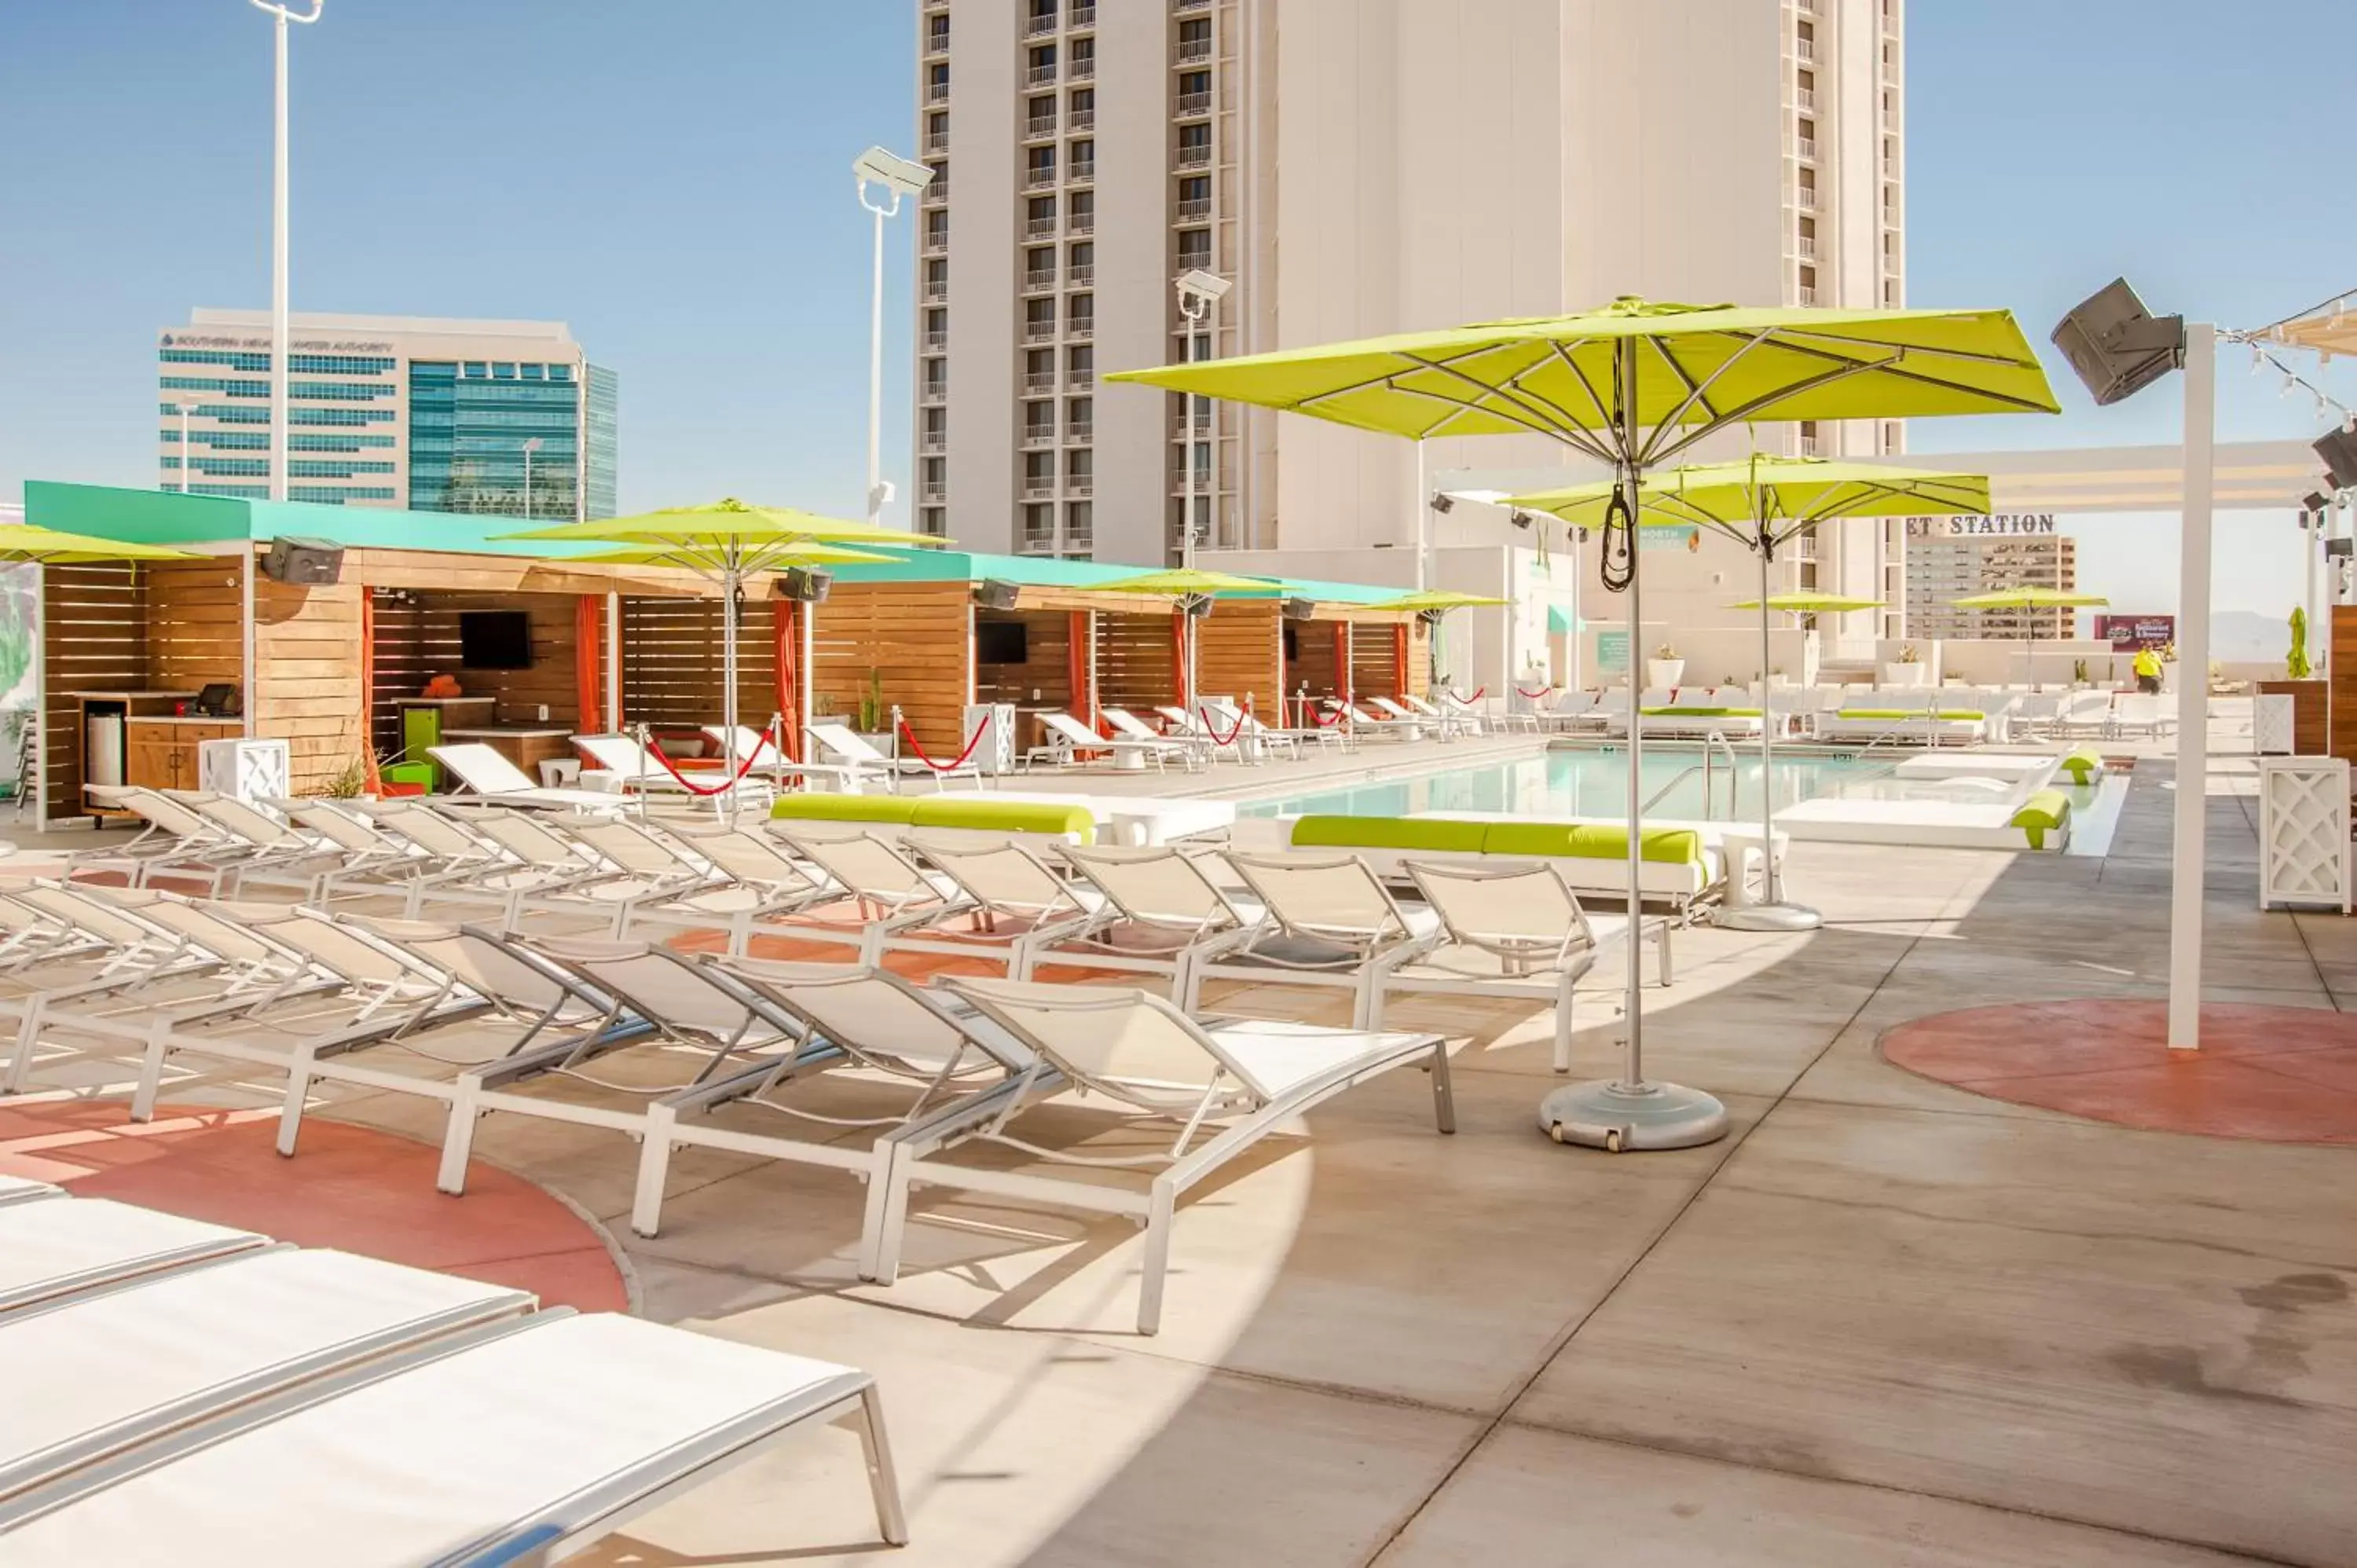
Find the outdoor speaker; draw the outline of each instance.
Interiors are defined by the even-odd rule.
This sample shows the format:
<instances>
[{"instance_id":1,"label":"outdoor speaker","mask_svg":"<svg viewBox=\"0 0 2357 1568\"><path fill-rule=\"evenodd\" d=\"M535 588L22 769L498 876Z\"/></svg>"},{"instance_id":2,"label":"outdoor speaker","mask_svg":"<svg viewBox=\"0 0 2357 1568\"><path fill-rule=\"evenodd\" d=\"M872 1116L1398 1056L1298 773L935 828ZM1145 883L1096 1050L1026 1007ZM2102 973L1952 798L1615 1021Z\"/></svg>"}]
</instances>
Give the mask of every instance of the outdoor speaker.
<instances>
[{"instance_id":1,"label":"outdoor speaker","mask_svg":"<svg viewBox=\"0 0 2357 1568\"><path fill-rule=\"evenodd\" d=\"M1319 607L1318 602L1305 597L1288 596L1282 601L1281 608L1284 618L1295 621L1308 621L1315 619Z\"/></svg>"},{"instance_id":2,"label":"outdoor speaker","mask_svg":"<svg viewBox=\"0 0 2357 1568\"><path fill-rule=\"evenodd\" d=\"M1006 611L1015 609L1020 595L1020 585L1009 580L991 578L983 580L974 588L974 599L978 607L990 610Z\"/></svg>"},{"instance_id":3,"label":"outdoor speaker","mask_svg":"<svg viewBox=\"0 0 2357 1568\"><path fill-rule=\"evenodd\" d=\"M777 591L780 596L799 602L816 603L825 601L831 589L832 573L826 569L813 567L793 567L785 572L778 583Z\"/></svg>"},{"instance_id":4,"label":"outdoor speaker","mask_svg":"<svg viewBox=\"0 0 2357 1568\"><path fill-rule=\"evenodd\" d=\"M262 571L268 579L301 585L333 585L339 581L342 549L331 542L314 539L282 537L274 539L262 559Z\"/></svg>"},{"instance_id":5,"label":"outdoor speaker","mask_svg":"<svg viewBox=\"0 0 2357 1568\"><path fill-rule=\"evenodd\" d=\"M2183 362L2183 326L2181 317L2153 317L2125 279L2116 279L2068 313L2050 336L2098 405L2110 405L2129 396Z\"/></svg>"},{"instance_id":6,"label":"outdoor speaker","mask_svg":"<svg viewBox=\"0 0 2357 1568\"><path fill-rule=\"evenodd\" d=\"M2343 538L2333 538L2323 541L2323 553L2329 559L2349 559L2352 557L2352 551L2357 551L2357 540Z\"/></svg>"},{"instance_id":7,"label":"outdoor speaker","mask_svg":"<svg viewBox=\"0 0 2357 1568\"><path fill-rule=\"evenodd\" d=\"M2357 432L2344 426L2332 430L2314 443L2313 449L2325 465L2336 489L2357 489Z\"/></svg>"}]
</instances>

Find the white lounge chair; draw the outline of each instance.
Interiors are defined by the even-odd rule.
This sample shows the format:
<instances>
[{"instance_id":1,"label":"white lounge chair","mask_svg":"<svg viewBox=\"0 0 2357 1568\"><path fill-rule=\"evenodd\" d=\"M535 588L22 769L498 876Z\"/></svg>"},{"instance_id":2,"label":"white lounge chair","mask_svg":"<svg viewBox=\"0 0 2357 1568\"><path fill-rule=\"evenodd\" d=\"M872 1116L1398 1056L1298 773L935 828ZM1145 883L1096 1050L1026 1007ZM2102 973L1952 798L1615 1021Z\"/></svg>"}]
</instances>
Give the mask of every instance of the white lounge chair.
<instances>
[{"instance_id":1,"label":"white lounge chair","mask_svg":"<svg viewBox=\"0 0 2357 1568\"><path fill-rule=\"evenodd\" d=\"M1180 747L1191 756L1187 765L1191 772L1197 763L1208 765L1211 748L1208 737L1188 731L1173 735L1162 735L1127 710L1118 707L1104 707L1100 712L1122 738Z\"/></svg>"},{"instance_id":2,"label":"white lounge chair","mask_svg":"<svg viewBox=\"0 0 2357 1568\"><path fill-rule=\"evenodd\" d=\"M1444 737L1452 733L1468 736L1479 736L1486 732L1486 726L1480 714L1466 705L1453 703L1445 707L1409 693L1396 700L1379 698L1374 700L1389 711L1394 709L1433 720L1441 726Z\"/></svg>"},{"instance_id":3,"label":"white lounge chair","mask_svg":"<svg viewBox=\"0 0 2357 1568\"><path fill-rule=\"evenodd\" d=\"M2114 737L2125 737L2133 733L2154 738L2165 737L2174 726L2174 715L2163 696L2147 693L2129 693L2119 696L2110 712L2107 734Z\"/></svg>"},{"instance_id":4,"label":"white lounge chair","mask_svg":"<svg viewBox=\"0 0 2357 1568\"><path fill-rule=\"evenodd\" d=\"M1627 940L1631 925L1626 916L1588 914L1557 869L1534 863L1493 868L1410 862L1405 868L1445 929L1445 940L1383 975L1373 1026L1380 1026L1382 1000L1393 992L1548 997L1555 1012L1553 1067L1559 1073L1571 1069L1574 990L1607 950ZM1642 938L1654 943L1660 983L1671 983L1671 919L1655 916L1642 921Z\"/></svg>"},{"instance_id":5,"label":"white lounge chair","mask_svg":"<svg viewBox=\"0 0 2357 1568\"><path fill-rule=\"evenodd\" d=\"M1402 1064L1424 1063L1432 1070L1437 1124L1443 1133L1455 1129L1446 1044L1437 1035L1383 1034L1256 1020L1203 1026L1167 1001L1143 991L968 979L944 984L1031 1048L1038 1059L1009 1093L978 1098L962 1110L897 1135L877 1250L865 1273L888 1283L898 1274L910 1186L943 1187L1134 1218L1146 1231L1137 1326L1145 1336L1158 1331L1175 1209L1184 1194L1238 1155L1328 1098ZM1069 1088L1081 1093L1062 1104L1116 1116L1124 1124L1179 1128L1168 1147L1133 1155L1076 1154L1028 1142L1012 1131L1026 1109ZM966 1140L1004 1144L1039 1160L1091 1168L1101 1179L1077 1180L968 1165L940 1157L944 1148ZM1146 1191L1111 1185L1101 1173L1123 1165L1154 1172Z\"/></svg>"},{"instance_id":6,"label":"white lounge chair","mask_svg":"<svg viewBox=\"0 0 2357 1568\"><path fill-rule=\"evenodd\" d=\"M935 768L918 758L899 758L888 756L847 726L837 723L822 722L810 725L805 732L815 744L844 761L841 770L845 787L855 789L871 780L883 783L889 789L901 779L928 778L945 789L953 779L971 780L980 789L981 769L970 760L959 766Z\"/></svg>"},{"instance_id":7,"label":"white lounge chair","mask_svg":"<svg viewBox=\"0 0 2357 1568\"><path fill-rule=\"evenodd\" d=\"M735 776L735 769L708 770L706 778L688 774L689 783L673 775L633 735L573 735L570 742L620 790L678 796L724 812L731 797L766 802L774 792L770 779L749 771L741 779Z\"/></svg>"},{"instance_id":8,"label":"white lounge chair","mask_svg":"<svg viewBox=\"0 0 2357 1568\"><path fill-rule=\"evenodd\" d=\"M880 1532L896 1545L908 1538L873 1380L866 1373L613 1314L577 1316L559 1310L490 1325L304 1388L0 1504L0 1533L11 1568L86 1568L98 1563L171 1563L187 1568L274 1563L382 1568L417 1563L509 1563L570 1555L656 1503L807 1428L857 1417Z\"/></svg>"},{"instance_id":9,"label":"white lounge chair","mask_svg":"<svg viewBox=\"0 0 2357 1568\"><path fill-rule=\"evenodd\" d=\"M938 921L888 938L885 948L965 957L985 955L1002 961L1010 979L1028 979L1043 952L1090 929L1106 906L1104 897L1092 885L1061 877L1027 846L1014 842L983 843L937 840L918 832L901 842L920 854L934 871L952 881L966 901L949 917L973 926L965 935L930 935Z\"/></svg>"},{"instance_id":10,"label":"white lounge chair","mask_svg":"<svg viewBox=\"0 0 2357 1568\"><path fill-rule=\"evenodd\" d=\"M0 1207L14 1203L63 1196L62 1189L48 1183L0 1174Z\"/></svg>"},{"instance_id":11,"label":"white lounge chair","mask_svg":"<svg viewBox=\"0 0 2357 1568\"><path fill-rule=\"evenodd\" d=\"M1224 858L1249 887L1267 914L1243 942L1194 966L1190 978L1197 987L1207 977L1340 987L1353 993L1353 1027L1369 1028L1380 1011L1379 995L1388 972L1429 950L1443 934L1435 912L1421 905L1396 901L1364 862L1352 854L1250 854L1230 852ZM1191 1009L1197 998L1191 991L1183 1001Z\"/></svg>"},{"instance_id":12,"label":"white lounge chair","mask_svg":"<svg viewBox=\"0 0 2357 1568\"><path fill-rule=\"evenodd\" d=\"M253 1232L182 1218L111 1200L67 1197L50 1201L17 1202L0 1208L0 1323L24 1312L91 1292L263 1246L268 1239ZM0 1559L14 1563L13 1541L5 1541Z\"/></svg>"},{"instance_id":13,"label":"white lounge chair","mask_svg":"<svg viewBox=\"0 0 2357 1568\"><path fill-rule=\"evenodd\" d=\"M579 789L552 789L540 786L500 752L487 743L473 742L428 747L428 755L457 779L467 792L503 805L549 810L619 811L630 804L626 795Z\"/></svg>"},{"instance_id":14,"label":"white lounge chair","mask_svg":"<svg viewBox=\"0 0 2357 1568\"><path fill-rule=\"evenodd\" d=\"M1400 715L1391 715L1373 710L1364 701L1348 705L1345 710L1348 724L1354 733L1413 741L1420 739L1425 731L1435 728L1431 723L1404 710Z\"/></svg>"},{"instance_id":15,"label":"white lounge chair","mask_svg":"<svg viewBox=\"0 0 2357 1568\"><path fill-rule=\"evenodd\" d=\"M779 917L843 896L820 870L795 861L776 839L745 827L687 828L673 828L667 835L710 865L719 880L683 891L630 900L618 906L616 937L627 937L634 926L647 925L677 929L726 929L727 952L743 953L757 929Z\"/></svg>"},{"instance_id":16,"label":"white lounge chair","mask_svg":"<svg viewBox=\"0 0 2357 1568\"><path fill-rule=\"evenodd\" d=\"M1060 964L1131 973L1145 972L1169 976L1173 997L1190 999L1195 993L1191 974L1194 964L1242 943L1265 918L1265 911L1246 889L1221 887L1204 870L1205 860L1173 845L1146 848L1067 845L1059 853L1103 900L1092 922L1059 945L1054 961Z\"/></svg>"},{"instance_id":17,"label":"white lounge chair","mask_svg":"<svg viewBox=\"0 0 2357 1568\"><path fill-rule=\"evenodd\" d=\"M861 963L878 964L886 947L901 933L973 908L972 901L950 877L919 865L891 841L856 828L833 829L821 822L773 822L770 831L827 876L841 898L854 903L857 924L813 922L795 927L795 934L808 940L856 947Z\"/></svg>"},{"instance_id":18,"label":"white lounge chair","mask_svg":"<svg viewBox=\"0 0 2357 1568\"><path fill-rule=\"evenodd\" d=\"M0 1408L0 1501L123 1455L198 1421L421 1343L532 1311L535 1299L522 1291L337 1251L255 1246L140 1283L0 1320L0 1363L7 1367L11 1395Z\"/></svg>"},{"instance_id":19,"label":"white lounge chair","mask_svg":"<svg viewBox=\"0 0 2357 1568\"><path fill-rule=\"evenodd\" d=\"M1111 760L1116 768L1130 767L1140 768L1150 763L1159 772L1174 757L1191 769L1195 753L1187 745L1157 737L1143 740L1126 736L1109 738L1098 736L1067 713L1052 712L1038 714L1049 737L1046 743L1025 751L1022 764L1028 768L1043 760L1056 766L1079 765L1087 755Z\"/></svg>"}]
</instances>

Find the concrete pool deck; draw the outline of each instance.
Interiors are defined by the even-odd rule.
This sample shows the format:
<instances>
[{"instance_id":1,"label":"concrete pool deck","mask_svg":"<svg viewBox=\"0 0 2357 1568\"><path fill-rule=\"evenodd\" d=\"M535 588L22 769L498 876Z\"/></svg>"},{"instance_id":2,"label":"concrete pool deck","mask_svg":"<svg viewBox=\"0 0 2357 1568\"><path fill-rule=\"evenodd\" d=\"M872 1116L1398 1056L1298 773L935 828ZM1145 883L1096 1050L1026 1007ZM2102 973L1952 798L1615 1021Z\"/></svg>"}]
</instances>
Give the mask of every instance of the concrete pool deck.
<instances>
[{"instance_id":1,"label":"concrete pool deck","mask_svg":"<svg viewBox=\"0 0 2357 1568\"><path fill-rule=\"evenodd\" d=\"M678 1157L661 1237L628 1234L633 1149L614 1136L505 1118L485 1123L477 1151L603 1219L630 1262L647 1316L871 1369L883 1387L912 1516L909 1564L1526 1564L1587 1560L1812 1568L2348 1563L2357 1529L2348 1456L2357 1451L2357 1150L2141 1132L1970 1094L1890 1066L1876 1044L1893 1024L1993 1001L2157 998L2166 979L2170 774L2149 745L2104 748L2143 755L2108 854L2079 858L1812 843L1794 847L1792 882L1829 919L1808 936L1688 933L1674 989L1647 994L1653 1069L1726 1097L1738 1132L1708 1149L1620 1157L1553 1147L1531 1125L1545 1071L1545 1020L1524 1006L1410 998L1392 1021L1456 1036L1458 1134L1435 1135L1421 1078L1394 1073L1318 1109L1308 1142L1274 1141L1180 1210L1164 1333L1131 1334L1139 1240L1128 1226L1056 1210L921 1195L906 1275L889 1291L855 1282L860 1189L836 1175L700 1150ZM874 1563L855 1443L841 1435L754 1463L634 1522L579 1562L608 1565ZM2357 920L2258 912L2250 764L2221 755L2210 800L2209 1000L2335 1010L2357 1003ZM1328 994L1254 985L1212 998L1224 1011L1322 1017ZM362 1095L328 1108L354 1124L430 1136L426 1107ZM1616 1036L1599 972L1577 1047L1580 1072L1607 1071Z\"/></svg>"}]
</instances>

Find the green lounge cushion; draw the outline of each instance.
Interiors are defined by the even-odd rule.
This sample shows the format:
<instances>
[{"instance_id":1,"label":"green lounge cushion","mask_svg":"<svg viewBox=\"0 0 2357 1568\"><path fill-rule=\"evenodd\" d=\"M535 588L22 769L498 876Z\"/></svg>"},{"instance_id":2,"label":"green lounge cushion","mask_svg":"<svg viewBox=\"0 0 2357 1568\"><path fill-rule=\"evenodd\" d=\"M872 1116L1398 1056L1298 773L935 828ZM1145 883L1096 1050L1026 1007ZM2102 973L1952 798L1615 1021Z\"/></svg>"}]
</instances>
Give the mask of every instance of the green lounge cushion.
<instances>
[{"instance_id":1,"label":"green lounge cushion","mask_svg":"<svg viewBox=\"0 0 2357 1568\"><path fill-rule=\"evenodd\" d=\"M1627 828L1607 824L1568 824L1536 822L1490 823L1482 846L1484 853L1500 855L1625 860L1628 847ZM1704 862L1702 836L1692 829L1661 827L1644 829L1640 847L1641 858L1647 863L1700 865Z\"/></svg>"},{"instance_id":2,"label":"green lounge cushion","mask_svg":"<svg viewBox=\"0 0 2357 1568\"><path fill-rule=\"evenodd\" d=\"M1438 818L1401 818L1336 815L1312 815L1300 818L1295 822L1290 842L1294 847L1361 848L1466 854L1481 854L1489 823Z\"/></svg>"},{"instance_id":3,"label":"green lounge cushion","mask_svg":"<svg viewBox=\"0 0 2357 1568\"><path fill-rule=\"evenodd\" d=\"M1761 717L1761 710L1755 708L1708 706L1673 706L1649 707L1641 710L1645 716L1697 717Z\"/></svg>"},{"instance_id":4,"label":"green lounge cushion","mask_svg":"<svg viewBox=\"0 0 2357 1568\"><path fill-rule=\"evenodd\" d=\"M939 828L1066 836L1083 845L1094 843L1095 822L1091 811L1080 805L931 795L914 800L910 824L917 828Z\"/></svg>"},{"instance_id":5,"label":"green lounge cushion","mask_svg":"<svg viewBox=\"0 0 2357 1568\"><path fill-rule=\"evenodd\" d=\"M773 802L772 820L824 821L909 824L913 821L919 803L918 798L884 794L877 795L813 791L781 795Z\"/></svg>"},{"instance_id":6,"label":"green lounge cushion","mask_svg":"<svg viewBox=\"0 0 2357 1568\"><path fill-rule=\"evenodd\" d=\"M2059 761L2060 770L2070 774L2075 784L2086 785L2093 776L2102 773L2105 767L2100 754L2088 747L2079 747L2064 755Z\"/></svg>"},{"instance_id":7,"label":"green lounge cushion","mask_svg":"<svg viewBox=\"0 0 2357 1568\"><path fill-rule=\"evenodd\" d=\"M1877 721L1923 720L1928 716L1923 710L1881 709L1858 709L1846 708L1838 711L1838 718ZM1978 721L1986 718L1986 714L1977 710L1942 710L1929 715L1942 721Z\"/></svg>"},{"instance_id":8,"label":"green lounge cushion","mask_svg":"<svg viewBox=\"0 0 2357 1568\"><path fill-rule=\"evenodd\" d=\"M2010 825L2024 829L2031 850L2044 848L2046 832L2062 828L2071 813L2070 800L2060 790L2049 789L2033 792L2011 819Z\"/></svg>"}]
</instances>

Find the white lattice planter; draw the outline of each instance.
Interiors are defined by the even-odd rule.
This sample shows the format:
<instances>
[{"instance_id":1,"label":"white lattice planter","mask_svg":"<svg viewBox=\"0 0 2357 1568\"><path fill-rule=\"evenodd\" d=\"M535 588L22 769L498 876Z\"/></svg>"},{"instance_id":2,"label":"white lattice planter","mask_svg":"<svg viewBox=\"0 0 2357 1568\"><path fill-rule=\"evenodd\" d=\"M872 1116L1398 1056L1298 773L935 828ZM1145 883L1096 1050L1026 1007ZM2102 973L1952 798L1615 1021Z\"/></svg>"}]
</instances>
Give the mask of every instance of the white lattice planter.
<instances>
[{"instance_id":1,"label":"white lattice planter","mask_svg":"<svg viewBox=\"0 0 2357 1568\"><path fill-rule=\"evenodd\" d=\"M2295 751L2295 700L2291 695L2261 693L2254 698L2254 751L2260 756L2291 756Z\"/></svg>"},{"instance_id":2,"label":"white lattice planter","mask_svg":"<svg viewBox=\"0 0 2357 1568\"><path fill-rule=\"evenodd\" d=\"M2263 758L2260 763L2261 908L2290 905L2335 908L2347 914L2352 908L2350 765L2338 757Z\"/></svg>"}]
</instances>

